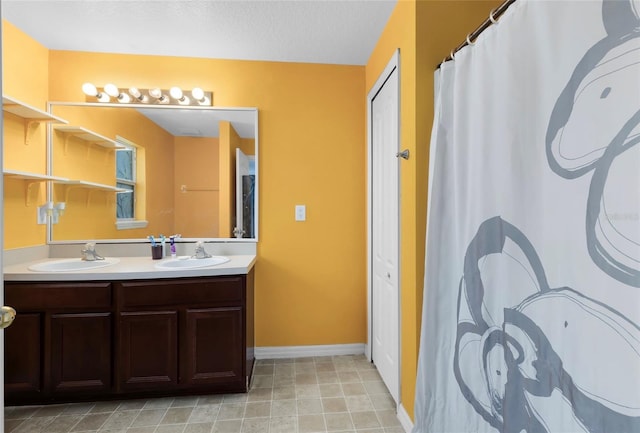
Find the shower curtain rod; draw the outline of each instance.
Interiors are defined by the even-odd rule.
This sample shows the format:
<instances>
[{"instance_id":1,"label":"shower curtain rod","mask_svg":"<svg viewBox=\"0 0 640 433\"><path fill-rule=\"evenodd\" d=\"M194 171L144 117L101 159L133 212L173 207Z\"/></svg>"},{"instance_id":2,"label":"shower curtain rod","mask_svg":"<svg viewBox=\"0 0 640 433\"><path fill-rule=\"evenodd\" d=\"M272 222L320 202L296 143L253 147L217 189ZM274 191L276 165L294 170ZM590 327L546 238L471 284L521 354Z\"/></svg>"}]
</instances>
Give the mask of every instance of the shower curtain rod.
<instances>
[{"instance_id":1,"label":"shower curtain rod","mask_svg":"<svg viewBox=\"0 0 640 433\"><path fill-rule=\"evenodd\" d=\"M497 19L507 10L510 5L517 0L506 0L500 5L491 11L488 18L478 27L474 31L467 35L466 40L456 47L450 53L438 66L439 69L441 64L449 60L453 60L455 53L462 49L464 47L472 44L475 39L485 30L493 24L497 23Z\"/></svg>"}]
</instances>

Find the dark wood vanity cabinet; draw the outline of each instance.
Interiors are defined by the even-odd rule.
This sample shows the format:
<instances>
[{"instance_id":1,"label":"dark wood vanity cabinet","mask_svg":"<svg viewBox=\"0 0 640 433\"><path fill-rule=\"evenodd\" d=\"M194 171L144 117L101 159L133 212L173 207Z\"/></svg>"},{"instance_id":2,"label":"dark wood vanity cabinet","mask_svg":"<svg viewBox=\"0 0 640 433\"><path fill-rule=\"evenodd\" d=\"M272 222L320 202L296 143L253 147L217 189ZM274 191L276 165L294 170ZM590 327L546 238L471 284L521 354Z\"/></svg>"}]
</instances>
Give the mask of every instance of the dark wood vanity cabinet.
<instances>
[{"instance_id":1,"label":"dark wood vanity cabinet","mask_svg":"<svg viewBox=\"0 0 640 433\"><path fill-rule=\"evenodd\" d=\"M5 392L7 396L12 395L17 398L36 399L42 394L43 387L42 380L42 370L43 328L42 324L43 314L23 312L10 327L5 329Z\"/></svg>"},{"instance_id":2,"label":"dark wood vanity cabinet","mask_svg":"<svg viewBox=\"0 0 640 433\"><path fill-rule=\"evenodd\" d=\"M15 403L43 402L109 393L112 387L112 368L111 364L112 296L111 284L107 282L70 283L39 283L5 282L5 303L14 307L18 313L13 324L5 330L5 398L8 404Z\"/></svg>"},{"instance_id":3,"label":"dark wood vanity cabinet","mask_svg":"<svg viewBox=\"0 0 640 433\"><path fill-rule=\"evenodd\" d=\"M218 384L235 384L240 387L244 386L244 352L240 350L227 350L228 347L243 347L243 312L240 307L230 306L215 308L191 309L186 310L186 326L184 335L185 357L181 374L182 382L191 386L206 386Z\"/></svg>"},{"instance_id":4,"label":"dark wood vanity cabinet","mask_svg":"<svg viewBox=\"0 0 640 433\"><path fill-rule=\"evenodd\" d=\"M111 388L111 346L112 312L92 312L90 313L70 313L50 314L50 371L48 375L52 394L71 394L84 393L89 394L108 393Z\"/></svg>"},{"instance_id":5,"label":"dark wood vanity cabinet","mask_svg":"<svg viewBox=\"0 0 640 433\"><path fill-rule=\"evenodd\" d=\"M176 387L178 380L178 361L177 311L143 311L141 312L120 312L119 317L119 338L117 346L117 360L119 364L117 375L118 391L142 391L150 389L164 389Z\"/></svg>"},{"instance_id":6,"label":"dark wood vanity cabinet","mask_svg":"<svg viewBox=\"0 0 640 433\"><path fill-rule=\"evenodd\" d=\"M19 404L148 396L247 391L253 364L254 335L253 328L253 271L246 275L100 282L30 283L5 281L5 303L15 307L18 313L13 325L5 330L5 398L8 405Z\"/></svg>"},{"instance_id":7,"label":"dark wood vanity cabinet","mask_svg":"<svg viewBox=\"0 0 640 433\"><path fill-rule=\"evenodd\" d=\"M204 278L126 281L115 284L117 304L119 335L116 358L119 363L117 385L119 391L146 391L159 388L182 390L214 389L220 391L245 391L253 360L253 330L249 334L248 327L253 328L253 285L252 274ZM248 357L248 346L251 351Z\"/></svg>"}]
</instances>

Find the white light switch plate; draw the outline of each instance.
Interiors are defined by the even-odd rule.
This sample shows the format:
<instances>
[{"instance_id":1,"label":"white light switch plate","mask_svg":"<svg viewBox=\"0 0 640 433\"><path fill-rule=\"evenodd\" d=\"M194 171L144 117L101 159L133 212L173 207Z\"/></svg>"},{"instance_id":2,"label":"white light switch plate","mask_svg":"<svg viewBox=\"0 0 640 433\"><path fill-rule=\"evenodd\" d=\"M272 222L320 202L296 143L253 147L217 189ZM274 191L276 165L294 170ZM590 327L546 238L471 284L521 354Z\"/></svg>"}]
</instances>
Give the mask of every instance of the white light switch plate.
<instances>
[{"instance_id":1,"label":"white light switch plate","mask_svg":"<svg viewBox=\"0 0 640 433\"><path fill-rule=\"evenodd\" d=\"M305 221L306 219L306 206L304 205L296 205L295 208L295 220L298 221Z\"/></svg>"}]
</instances>

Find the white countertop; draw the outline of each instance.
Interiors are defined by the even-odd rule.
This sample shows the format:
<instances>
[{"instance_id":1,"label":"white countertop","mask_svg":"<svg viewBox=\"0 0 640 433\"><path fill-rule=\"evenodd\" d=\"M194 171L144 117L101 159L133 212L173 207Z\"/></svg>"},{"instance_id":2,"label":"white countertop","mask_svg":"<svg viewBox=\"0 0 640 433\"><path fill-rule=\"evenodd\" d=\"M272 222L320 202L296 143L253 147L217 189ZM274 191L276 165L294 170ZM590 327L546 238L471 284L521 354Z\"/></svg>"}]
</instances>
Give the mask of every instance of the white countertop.
<instances>
[{"instance_id":1,"label":"white countertop","mask_svg":"<svg viewBox=\"0 0 640 433\"><path fill-rule=\"evenodd\" d=\"M160 269L155 266L161 260L153 260L149 257L118 257L119 262L105 267L80 271L64 272L43 272L32 271L27 268L35 264L59 259L55 258L43 259L5 266L4 271L4 281L73 281L106 280L115 281L124 280L215 276L247 274L254 266L256 259L256 255L227 255L230 261L222 264L207 267L188 269ZM176 259L166 258L163 261Z\"/></svg>"}]
</instances>

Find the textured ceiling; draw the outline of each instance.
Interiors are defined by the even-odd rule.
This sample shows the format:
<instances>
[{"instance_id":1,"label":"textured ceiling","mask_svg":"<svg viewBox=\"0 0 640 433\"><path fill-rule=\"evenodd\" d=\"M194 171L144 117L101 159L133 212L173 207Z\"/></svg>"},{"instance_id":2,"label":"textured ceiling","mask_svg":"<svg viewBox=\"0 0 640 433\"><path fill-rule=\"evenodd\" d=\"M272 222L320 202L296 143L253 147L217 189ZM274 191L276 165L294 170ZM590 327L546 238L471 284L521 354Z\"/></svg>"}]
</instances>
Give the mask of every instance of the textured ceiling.
<instances>
[{"instance_id":1,"label":"textured ceiling","mask_svg":"<svg viewBox=\"0 0 640 433\"><path fill-rule=\"evenodd\" d=\"M2 0L2 17L10 22L50 49L231 59L359 65L366 63L395 5L396 0L207 0L142 1L68 0Z\"/></svg>"}]
</instances>

